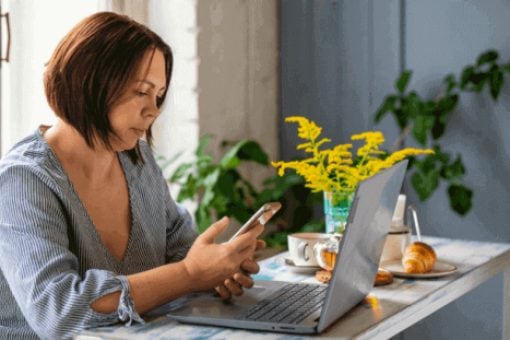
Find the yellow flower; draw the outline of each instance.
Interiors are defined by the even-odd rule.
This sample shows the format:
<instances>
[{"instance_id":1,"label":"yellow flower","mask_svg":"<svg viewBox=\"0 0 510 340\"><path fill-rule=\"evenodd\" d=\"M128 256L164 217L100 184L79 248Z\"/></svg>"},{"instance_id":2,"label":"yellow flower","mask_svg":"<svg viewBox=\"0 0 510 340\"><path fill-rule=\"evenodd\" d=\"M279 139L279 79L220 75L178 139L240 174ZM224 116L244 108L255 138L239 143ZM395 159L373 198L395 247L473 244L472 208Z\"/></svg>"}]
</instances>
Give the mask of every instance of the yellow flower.
<instances>
[{"instance_id":1,"label":"yellow flower","mask_svg":"<svg viewBox=\"0 0 510 340\"><path fill-rule=\"evenodd\" d=\"M349 143L336 145L332 148L319 150L323 145L332 141L328 138L319 139L323 129L303 116L291 116L284 121L298 124L298 137L306 141L296 146L298 150L303 150L311 156L302 160L285 162L281 161L270 163L278 169L278 173L281 177L287 169L291 169L305 179L305 186L315 192L322 191L334 191L349 194L355 190L359 182L377 173L410 156L433 153L433 150L427 149L406 148L395 152L382 159L382 156L387 153L379 148L385 141L384 134L379 131L369 131L353 135L350 140L357 141L364 141L364 145L358 147L356 153L357 159L353 158L352 150L353 145Z\"/></svg>"}]
</instances>

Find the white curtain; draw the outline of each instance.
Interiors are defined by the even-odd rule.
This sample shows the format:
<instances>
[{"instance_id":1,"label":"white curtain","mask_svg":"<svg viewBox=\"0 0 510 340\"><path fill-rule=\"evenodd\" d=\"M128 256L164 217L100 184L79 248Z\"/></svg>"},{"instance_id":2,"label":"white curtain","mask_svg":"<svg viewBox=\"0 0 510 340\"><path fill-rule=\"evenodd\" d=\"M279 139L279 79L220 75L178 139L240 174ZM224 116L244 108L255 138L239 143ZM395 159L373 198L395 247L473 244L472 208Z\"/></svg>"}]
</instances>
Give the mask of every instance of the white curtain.
<instances>
[{"instance_id":1,"label":"white curtain","mask_svg":"<svg viewBox=\"0 0 510 340\"><path fill-rule=\"evenodd\" d=\"M5 154L15 142L33 131L41 124L51 124L54 120L54 115L49 108L45 99L42 80L43 78L44 66L58 42L72 26L84 17L100 9L100 1L88 0L36 0L10 1L2 0L2 13L9 13L11 25L11 44L10 59L8 63L3 62L1 72L2 78L1 155Z\"/></svg>"}]
</instances>

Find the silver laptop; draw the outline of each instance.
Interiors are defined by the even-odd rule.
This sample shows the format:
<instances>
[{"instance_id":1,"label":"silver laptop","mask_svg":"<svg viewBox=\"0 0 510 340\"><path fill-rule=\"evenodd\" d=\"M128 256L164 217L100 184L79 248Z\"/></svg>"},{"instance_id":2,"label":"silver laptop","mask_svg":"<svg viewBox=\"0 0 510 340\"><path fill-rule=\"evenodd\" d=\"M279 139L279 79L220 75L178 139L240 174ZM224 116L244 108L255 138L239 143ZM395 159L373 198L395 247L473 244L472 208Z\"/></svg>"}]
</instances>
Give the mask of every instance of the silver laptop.
<instances>
[{"instance_id":1,"label":"silver laptop","mask_svg":"<svg viewBox=\"0 0 510 340\"><path fill-rule=\"evenodd\" d=\"M372 289L386 236L401 187L408 161L403 161L360 183L357 189L349 215L348 224L339 248L340 255L336 263L329 285L282 282L280 281L256 281L253 288L245 290L243 295L224 302L212 293L191 294L170 304L168 316L181 322L188 323L257 330L261 330L303 334L321 333L343 315L363 300Z\"/></svg>"}]
</instances>

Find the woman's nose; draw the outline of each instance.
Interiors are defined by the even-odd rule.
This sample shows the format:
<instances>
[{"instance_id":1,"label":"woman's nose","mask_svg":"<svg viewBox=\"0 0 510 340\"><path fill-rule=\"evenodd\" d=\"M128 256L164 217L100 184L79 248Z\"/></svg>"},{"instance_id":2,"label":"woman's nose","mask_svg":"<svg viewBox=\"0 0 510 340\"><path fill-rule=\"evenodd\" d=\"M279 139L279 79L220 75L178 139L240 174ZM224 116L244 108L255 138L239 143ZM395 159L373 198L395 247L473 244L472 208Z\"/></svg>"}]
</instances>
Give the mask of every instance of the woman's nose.
<instances>
[{"instance_id":1,"label":"woman's nose","mask_svg":"<svg viewBox=\"0 0 510 340\"><path fill-rule=\"evenodd\" d=\"M147 104L142 112L143 115L149 117L154 118L155 120L160 113L160 109L157 104L156 99L152 99L154 100L148 100Z\"/></svg>"}]
</instances>

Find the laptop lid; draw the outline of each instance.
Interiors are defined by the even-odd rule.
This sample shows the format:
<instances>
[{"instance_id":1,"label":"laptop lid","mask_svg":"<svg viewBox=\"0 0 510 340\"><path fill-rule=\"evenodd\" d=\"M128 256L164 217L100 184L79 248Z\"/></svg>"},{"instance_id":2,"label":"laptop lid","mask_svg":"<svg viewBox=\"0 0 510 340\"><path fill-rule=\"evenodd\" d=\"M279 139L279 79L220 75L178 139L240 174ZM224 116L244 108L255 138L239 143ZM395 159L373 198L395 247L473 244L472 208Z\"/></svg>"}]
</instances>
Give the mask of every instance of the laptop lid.
<instances>
[{"instance_id":1,"label":"laptop lid","mask_svg":"<svg viewBox=\"0 0 510 340\"><path fill-rule=\"evenodd\" d=\"M403 181L408 162L405 160L361 182L358 186L349 214L348 224L341 241L339 248L339 253L317 327L319 334L359 302L372 290L384 244L390 225L393 213Z\"/></svg>"}]
</instances>

